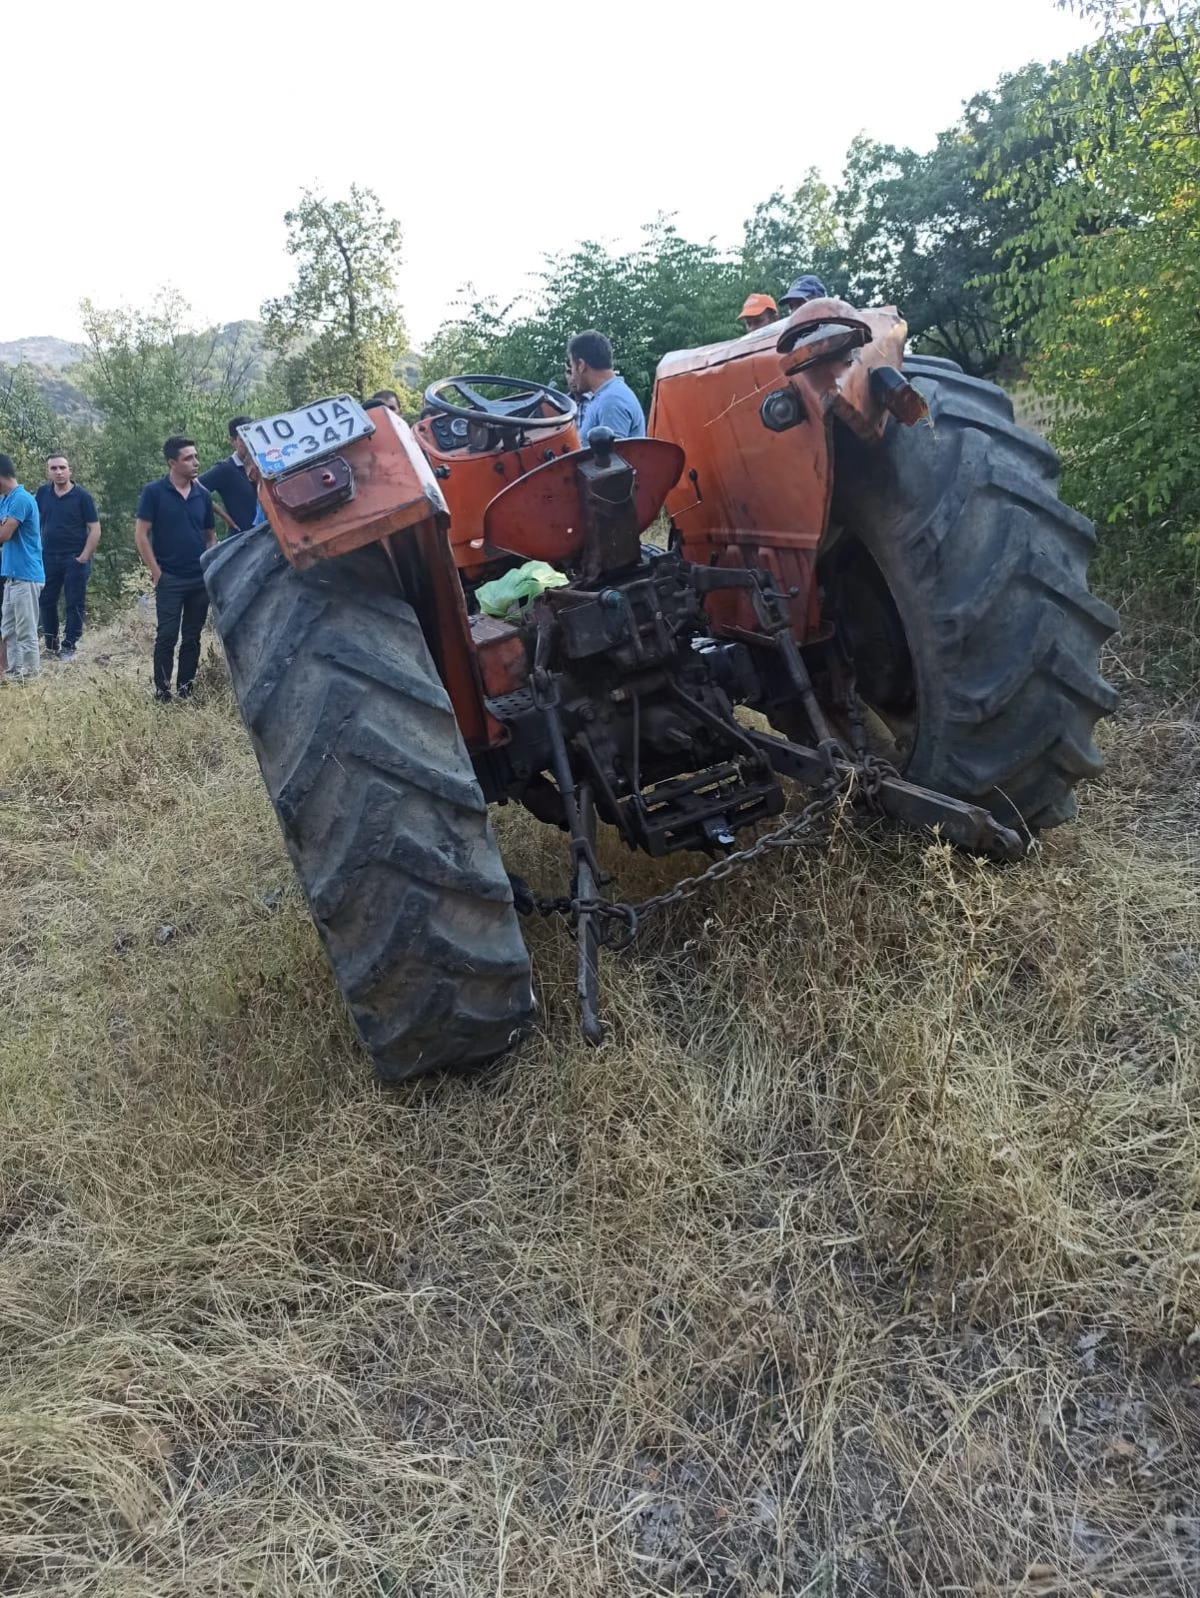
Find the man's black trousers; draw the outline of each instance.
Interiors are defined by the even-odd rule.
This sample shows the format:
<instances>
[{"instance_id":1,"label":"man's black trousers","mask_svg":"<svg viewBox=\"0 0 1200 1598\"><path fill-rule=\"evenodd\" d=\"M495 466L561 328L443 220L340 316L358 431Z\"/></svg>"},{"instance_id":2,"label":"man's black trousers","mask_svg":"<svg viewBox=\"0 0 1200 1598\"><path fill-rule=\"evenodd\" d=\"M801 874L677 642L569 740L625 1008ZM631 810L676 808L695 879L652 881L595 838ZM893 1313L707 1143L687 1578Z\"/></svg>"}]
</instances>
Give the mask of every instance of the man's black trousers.
<instances>
[{"instance_id":1,"label":"man's black trousers","mask_svg":"<svg viewBox=\"0 0 1200 1598\"><path fill-rule=\"evenodd\" d=\"M59 600L65 591L65 625L63 644L72 649L81 637L84 625L86 590L91 571L91 562L80 564L76 557L79 551L69 552L50 548L43 551L45 579L40 598L42 628L48 647L57 645L59 633Z\"/></svg>"},{"instance_id":2,"label":"man's black trousers","mask_svg":"<svg viewBox=\"0 0 1200 1598\"><path fill-rule=\"evenodd\" d=\"M178 577L162 572L156 590L157 631L154 652L154 683L156 694L165 697L170 693L175 650L179 642L177 691L184 694L190 691L199 660L201 635L208 611L208 598L202 577Z\"/></svg>"}]
</instances>

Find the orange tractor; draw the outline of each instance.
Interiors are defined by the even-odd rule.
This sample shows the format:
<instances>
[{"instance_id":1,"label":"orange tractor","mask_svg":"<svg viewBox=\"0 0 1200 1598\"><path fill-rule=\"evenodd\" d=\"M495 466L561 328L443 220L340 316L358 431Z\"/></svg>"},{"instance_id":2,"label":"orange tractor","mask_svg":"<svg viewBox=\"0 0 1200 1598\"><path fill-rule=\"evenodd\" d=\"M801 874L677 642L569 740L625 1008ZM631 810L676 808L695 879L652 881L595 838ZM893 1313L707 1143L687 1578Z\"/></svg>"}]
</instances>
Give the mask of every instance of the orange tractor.
<instances>
[{"instance_id":1,"label":"orange tractor","mask_svg":"<svg viewBox=\"0 0 1200 1598\"><path fill-rule=\"evenodd\" d=\"M598 1039L598 951L630 941L646 909L615 902L595 858L598 821L650 855L699 850L713 863L662 898L674 900L804 830L833 804L876 811L1002 860L1020 857L1033 833L1073 816L1075 784L1101 769L1091 730L1116 697L1098 673L1098 654L1117 617L1086 588L1093 527L1056 497L1057 457L1043 440L1015 426L1005 394L941 359L904 356L905 324L893 310L865 311L829 297L731 343L666 356L658 369L647 439L620 441L598 428L580 449L574 402L553 388L518 379L464 376L432 385L416 426L341 395L243 428L258 465L267 525L224 542L207 557L206 577L236 694L292 859L346 1003L382 1076L392 1079L499 1055L532 1024L536 1007L519 911L562 912L578 939L581 1026ZM544 901L504 870L488 806L516 801L569 836L570 883ZM490 615L478 599L483 584L536 560L557 576L519 613ZM812 803L785 821L785 778L815 790ZM664 509L667 549L642 541Z\"/></svg>"}]
</instances>

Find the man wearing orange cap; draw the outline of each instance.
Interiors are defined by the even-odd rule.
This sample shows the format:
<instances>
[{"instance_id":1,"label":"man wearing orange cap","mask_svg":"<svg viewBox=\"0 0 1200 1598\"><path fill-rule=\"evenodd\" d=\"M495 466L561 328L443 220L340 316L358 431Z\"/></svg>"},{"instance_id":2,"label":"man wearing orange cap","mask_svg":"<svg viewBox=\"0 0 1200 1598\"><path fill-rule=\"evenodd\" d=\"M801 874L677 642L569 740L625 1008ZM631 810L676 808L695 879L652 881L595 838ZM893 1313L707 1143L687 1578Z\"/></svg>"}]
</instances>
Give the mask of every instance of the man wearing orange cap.
<instances>
[{"instance_id":1,"label":"man wearing orange cap","mask_svg":"<svg viewBox=\"0 0 1200 1598\"><path fill-rule=\"evenodd\" d=\"M747 297L738 318L747 333L774 322L778 317L778 308L776 302L770 295L763 293L751 293Z\"/></svg>"}]
</instances>

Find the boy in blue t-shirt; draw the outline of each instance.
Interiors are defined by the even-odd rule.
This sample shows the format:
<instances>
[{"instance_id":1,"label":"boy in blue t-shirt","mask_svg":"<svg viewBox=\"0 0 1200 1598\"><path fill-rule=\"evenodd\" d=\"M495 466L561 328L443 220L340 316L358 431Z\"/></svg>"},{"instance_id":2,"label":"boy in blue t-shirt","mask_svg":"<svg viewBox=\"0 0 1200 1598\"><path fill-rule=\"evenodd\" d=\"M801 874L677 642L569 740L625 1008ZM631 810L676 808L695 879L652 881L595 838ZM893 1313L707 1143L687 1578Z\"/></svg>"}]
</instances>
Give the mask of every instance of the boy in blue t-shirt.
<instances>
[{"instance_id":1,"label":"boy in blue t-shirt","mask_svg":"<svg viewBox=\"0 0 1200 1598\"><path fill-rule=\"evenodd\" d=\"M4 579L2 604L0 608L0 631L7 653L7 677L21 682L40 673L38 638L38 601L44 581L39 513L33 496L19 484L11 457L0 453L0 574Z\"/></svg>"}]
</instances>

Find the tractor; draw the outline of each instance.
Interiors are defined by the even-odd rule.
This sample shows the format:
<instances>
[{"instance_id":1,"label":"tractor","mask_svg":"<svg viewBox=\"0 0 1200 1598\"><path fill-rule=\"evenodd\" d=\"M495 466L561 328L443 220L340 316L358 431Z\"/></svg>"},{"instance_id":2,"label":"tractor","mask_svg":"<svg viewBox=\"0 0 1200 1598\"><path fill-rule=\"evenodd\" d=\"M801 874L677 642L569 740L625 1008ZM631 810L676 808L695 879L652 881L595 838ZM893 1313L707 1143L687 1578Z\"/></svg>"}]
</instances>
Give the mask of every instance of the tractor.
<instances>
[{"instance_id":1,"label":"tractor","mask_svg":"<svg viewBox=\"0 0 1200 1598\"><path fill-rule=\"evenodd\" d=\"M206 556L205 577L236 696L290 855L344 1000L381 1077L392 1080L499 1057L533 1025L537 1008L519 912L563 913L577 939L579 1024L589 1041L600 1040L599 951L631 942L644 915L799 837L832 807L887 816L1003 862L1020 858L1038 832L1075 815L1075 785L1102 769L1092 730L1117 697L1099 673L1099 653L1118 619L1086 586L1093 525L1057 498L1058 459L1047 442L1016 425L1007 396L945 359L905 354L906 325L894 308L863 311L829 296L743 338L665 356L658 367L646 439L622 440L597 427L581 447L573 399L542 382L467 374L430 385L417 423L343 394L244 426L267 523L223 542ZM568 836L569 880L546 899L504 869L488 807L515 802ZM695 850L709 862L642 907L620 903L596 858L598 824L652 857ZM479 602L485 586L531 562L546 562L556 580L508 615ZM811 802L787 815L792 784L812 790Z\"/></svg>"}]
</instances>

